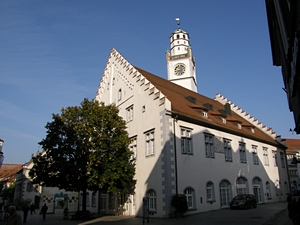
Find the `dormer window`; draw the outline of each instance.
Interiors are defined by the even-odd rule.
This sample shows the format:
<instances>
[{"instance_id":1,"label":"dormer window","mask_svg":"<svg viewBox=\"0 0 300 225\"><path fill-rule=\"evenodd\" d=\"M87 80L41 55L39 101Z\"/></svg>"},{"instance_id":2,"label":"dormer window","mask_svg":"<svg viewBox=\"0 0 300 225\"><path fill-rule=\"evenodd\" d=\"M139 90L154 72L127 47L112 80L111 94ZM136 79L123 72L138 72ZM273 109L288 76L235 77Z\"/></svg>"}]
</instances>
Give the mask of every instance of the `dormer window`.
<instances>
[{"instance_id":1,"label":"dormer window","mask_svg":"<svg viewBox=\"0 0 300 225\"><path fill-rule=\"evenodd\" d=\"M208 116L207 112L203 112L203 117L207 118Z\"/></svg>"},{"instance_id":2,"label":"dormer window","mask_svg":"<svg viewBox=\"0 0 300 225\"><path fill-rule=\"evenodd\" d=\"M226 119L222 117L222 119L221 117L222 123L226 124Z\"/></svg>"},{"instance_id":3,"label":"dormer window","mask_svg":"<svg viewBox=\"0 0 300 225\"><path fill-rule=\"evenodd\" d=\"M242 127L240 123L237 124L238 129L241 129Z\"/></svg>"},{"instance_id":4,"label":"dormer window","mask_svg":"<svg viewBox=\"0 0 300 225\"><path fill-rule=\"evenodd\" d=\"M252 129L251 127L251 132L254 133L255 132L253 127Z\"/></svg>"}]
</instances>

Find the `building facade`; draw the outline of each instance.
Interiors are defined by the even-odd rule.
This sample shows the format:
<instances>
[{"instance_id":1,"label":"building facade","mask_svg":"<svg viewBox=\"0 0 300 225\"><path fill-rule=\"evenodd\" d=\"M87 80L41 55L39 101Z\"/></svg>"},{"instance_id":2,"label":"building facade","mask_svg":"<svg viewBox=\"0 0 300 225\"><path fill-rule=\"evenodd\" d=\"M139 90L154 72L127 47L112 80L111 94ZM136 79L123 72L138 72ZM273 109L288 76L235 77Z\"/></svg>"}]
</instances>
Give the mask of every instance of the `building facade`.
<instances>
[{"instance_id":1,"label":"building facade","mask_svg":"<svg viewBox=\"0 0 300 225\"><path fill-rule=\"evenodd\" d=\"M300 35L300 0L265 0L266 4L267 15L273 62L273 66L281 66L284 86L284 90L287 96L289 108L293 113L295 122L295 126L292 130L300 134L300 64L298 58L300 51L299 47Z\"/></svg>"},{"instance_id":2,"label":"building facade","mask_svg":"<svg viewBox=\"0 0 300 225\"><path fill-rule=\"evenodd\" d=\"M33 165L32 159L30 161L24 164L21 169L17 172L16 177L16 185L14 198L14 202L17 207L20 208L25 204L29 205L34 204L37 209L40 209L45 203L48 207L47 213L62 213L66 206L70 212L74 212L78 210L79 204L79 199L78 192L70 192L53 187L44 187L37 185L32 184L31 179L29 175L29 172Z\"/></svg>"},{"instance_id":3,"label":"building facade","mask_svg":"<svg viewBox=\"0 0 300 225\"><path fill-rule=\"evenodd\" d=\"M229 207L229 202L236 194L245 193L254 194L259 204L286 200L286 194L290 193L285 151L286 147L279 142L275 132L268 128L241 109L219 94L213 99L197 93L196 70L195 60L193 57L188 34L179 27L170 35L170 50L166 53L168 73L168 81L132 65L116 50L112 49L105 67L95 99L106 104L115 104L120 110L120 114L127 122L127 130L132 140L130 147L136 160L136 187L134 195L125 197L122 201L120 196L106 196L103 212L121 212L126 215L143 216L143 205L147 204L150 213L157 217L169 217L174 211L170 203L173 195L177 193L186 195L189 209L188 214L196 213ZM114 205L108 202L120 203Z\"/></svg>"}]
</instances>

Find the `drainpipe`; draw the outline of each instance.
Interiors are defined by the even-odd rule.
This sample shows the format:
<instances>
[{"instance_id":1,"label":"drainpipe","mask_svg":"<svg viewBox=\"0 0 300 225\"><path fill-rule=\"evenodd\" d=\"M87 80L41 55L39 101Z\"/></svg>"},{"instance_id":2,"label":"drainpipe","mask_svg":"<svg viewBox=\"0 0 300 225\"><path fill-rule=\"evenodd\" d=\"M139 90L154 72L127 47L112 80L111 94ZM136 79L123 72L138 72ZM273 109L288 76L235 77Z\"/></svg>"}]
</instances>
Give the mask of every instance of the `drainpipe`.
<instances>
[{"instance_id":1,"label":"drainpipe","mask_svg":"<svg viewBox=\"0 0 300 225\"><path fill-rule=\"evenodd\" d=\"M177 166L177 155L176 140L176 133L175 124L177 120L178 116L179 115L174 115L173 120L173 131L174 147L174 153L175 169L175 180L176 192L176 196L178 193L178 181Z\"/></svg>"}]
</instances>

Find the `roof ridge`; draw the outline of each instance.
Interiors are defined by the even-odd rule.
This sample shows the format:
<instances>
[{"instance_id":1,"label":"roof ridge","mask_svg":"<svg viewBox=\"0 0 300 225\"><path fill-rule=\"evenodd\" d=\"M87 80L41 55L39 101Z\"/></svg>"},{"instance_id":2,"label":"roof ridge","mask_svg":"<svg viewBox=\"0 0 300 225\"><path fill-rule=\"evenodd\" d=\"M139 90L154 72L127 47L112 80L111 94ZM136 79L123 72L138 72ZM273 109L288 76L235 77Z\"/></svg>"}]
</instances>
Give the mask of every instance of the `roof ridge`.
<instances>
[{"instance_id":1,"label":"roof ridge","mask_svg":"<svg viewBox=\"0 0 300 225\"><path fill-rule=\"evenodd\" d=\"M224 105L227 103L230 105L231 110L238 114L240 116L245 119L259 129L271 137L275 139L277 138L276 132L273 131L272 128L268 128L268 127L264 125L248 113L246 113L246 111L239 107L229 100L220 94L219 93L217 93L214 99Z\"/></svg>"}]
</instances>

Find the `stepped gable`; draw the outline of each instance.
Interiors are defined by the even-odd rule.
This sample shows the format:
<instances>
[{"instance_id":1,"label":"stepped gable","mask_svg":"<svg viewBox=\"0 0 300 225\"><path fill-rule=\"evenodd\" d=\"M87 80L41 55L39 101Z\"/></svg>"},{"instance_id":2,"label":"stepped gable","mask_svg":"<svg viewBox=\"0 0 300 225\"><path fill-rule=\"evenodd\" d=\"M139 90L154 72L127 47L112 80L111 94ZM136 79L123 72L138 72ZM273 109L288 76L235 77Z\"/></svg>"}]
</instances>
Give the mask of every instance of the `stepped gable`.
<instances>
[{"instance_id":1,"label":"stepped gable","mask_svg":"<svg viewBox=\"0 0 300 225\"><path fill-rule=\"evenodd\" d=\"M276 132L273 132L272 128L267 128L269 127L265 126L260 122L252 116L245 111L240 108L229 100L223 96L219 94L218 93L215 97L215 100L223 104L223 105L228 104L230 105L231 110L235 112L250 123L267 134L273 138L275 138L277 137Z\"/></svg>"},{"instance_id":2,"label":"stepped gable","mask_svg":"<svg viewBox=\"0 0 300 225\"><path fill-rule=\"evenodd\" d=\"M109 85L109 80L111 64L115 64L117 68L115 72L117 76L121 78L121 79L126 85L131 90L133 90L135 84L139 85L144 87L143 91L147 91L150 96L155 100L159 100L159 105L165 104L165 96L148 80L131 64L115 49L113 48L111 51L108 61L104 70L104 73L100 82L96 96L96 100L101 100L101 96L105 89L106 85Z\"/></svg>"},{"instance_id":3,"label":"stepped gable","mask_svg":"<svg viewBox=\"0 0 300 225\"><path fill-rule=\"evenodd\" d=\"M171 112L186 120L200 125L219 130L241 136L242 137L249 138L277 146L282 145L275 140L273 131L268 129L252 117L236 107L227 107L227 113L224 102L220 102L182 87L146 71L137 67L134 68L138 71L158 89L162 92L171 103ZM203 116L206 112L207 117ZM224 118L227 122L224 123Z\"/></svg>"}]
</instances>

